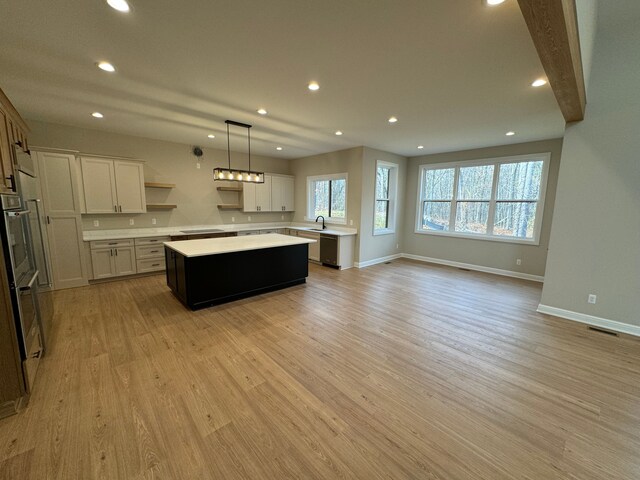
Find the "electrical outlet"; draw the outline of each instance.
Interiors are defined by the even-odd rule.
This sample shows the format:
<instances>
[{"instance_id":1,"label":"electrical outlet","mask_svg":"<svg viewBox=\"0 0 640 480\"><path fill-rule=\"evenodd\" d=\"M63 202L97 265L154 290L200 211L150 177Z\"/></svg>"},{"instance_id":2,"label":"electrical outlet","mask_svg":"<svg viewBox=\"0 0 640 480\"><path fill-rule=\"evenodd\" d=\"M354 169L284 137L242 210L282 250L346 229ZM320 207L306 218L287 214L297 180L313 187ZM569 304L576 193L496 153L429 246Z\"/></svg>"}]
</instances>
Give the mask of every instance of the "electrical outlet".
<instances>
[{"instance_id":1,"label":"electrical outlet","mask_svg":"<svg viewBox=\"0 0 640 480\"><path fill-rule=\"evenodd\" d=\"M350 223L351 227L353 225L353 221L351 218Z\"/></svg>"},{"instance_id":2,"label":"electrical outlet","mask_svg":"<svg viewBox=\"0 0 640 480\"><path fill-rule=\"evenodd\" d=\"M247 217L249 222L251 222L251 216L249 216Z\"/></svg>"},{"instance_id":3,"label":"electrical outlet","mask_svg":"<svg viewBox=\"0 0 640 480\"><path fill-rule=\"evenodd\" d=\"M396 244L396 249L399 249L399 244Z\"/></svg>"},{"instance_id":4,"label":"electrical outlet","mask_svg":"<svg viewBox=\"0 0 640 480\"><path fill-rule=\"evenodd\" d=\"M196 166L197 169L201 169L201 164L199 163L197 163Z\"/></svg>"},{"instance_id":5,"label":"electrical outlet","mask_svg":"<svg viewBox=\"0 0 640 480\"><path fill-rule=\"evenodd\" d=\"M597 295L593 294L589 294L588 297L588 303L591 304L596 304L597 300Z\"/></svg>"},{"instance_id":6,"label":"electrical outlet","mask_svg":"<svg viewBox=\"0 0 640 480\"><path fill-rule=\"evenodd\" d=\"M129 225L132 226L134 225L134 220L135 219L131 218L129 220Z\"/></svg>"},{"instance_id":7,"label":"electrical outlet","mask_svg":"<svg viewBox=\"0 0 640 480\"><path fill-rule=\"evenodd\" d=\"M516 262L517 265L521 265L522 261L521 263L521 259L518 258L516 261Z\"/></svg>"},{"instance_id":8,"label":"electrical outlet","mask_svg":"<svg viewBox=\"0 0 640 480\"><path fill-rule=\"evenodd\" d=\"M232 223L235 223L235 218L233 215L231 218Z\"/></svg>"},{"instance_id":9,"label":"electrical outlet","mask_svg":"<svg viewBox=\"0 0 640 480\"><path fill-rule=\"evenodd\" d=\"M284 220L284 215L281 215L281 220Z\"/></svg>"},{"instance_id":10,"label":"electrical outlet","mask_svg":"<svg viewBox=\"0 0 640 480\"><path fill-rule=\"evenodd\" d=\"M151 223L153 224L151 225L156 225L157 223L157 222L156 218L152 218Z\"/></svg>"},{"instance_id":11,"label":"electrical outlet","mask_svg":"<svg viewBox=\"0 0 640 480\"><path fill-rule=\"evenodd\" d=\"M99 227L99 220L94 220L93 222L93 226L95 227Z\"/></svg>"}]
</instances>

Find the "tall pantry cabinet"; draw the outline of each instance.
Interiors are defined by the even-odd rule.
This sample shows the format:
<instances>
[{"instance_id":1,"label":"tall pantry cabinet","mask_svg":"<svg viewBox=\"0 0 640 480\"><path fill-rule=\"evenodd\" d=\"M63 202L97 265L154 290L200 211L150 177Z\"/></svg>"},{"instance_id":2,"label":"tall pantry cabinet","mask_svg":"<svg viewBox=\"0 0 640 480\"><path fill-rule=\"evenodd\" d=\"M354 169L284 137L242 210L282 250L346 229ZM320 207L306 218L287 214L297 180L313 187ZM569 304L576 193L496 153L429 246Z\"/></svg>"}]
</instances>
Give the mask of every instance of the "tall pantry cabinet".
<instances>
[{"instance_id":1,"label":"tall pantry cabinet","mask_svg":"<svg viewBox=\"0 0 640 480\"><path fill-rule=\"evenodd\" d=\"M44 208L47 221L47 229L52 267L54 289L72 288L88 284L87 266L85 260L82 233L80 184L78 168L75 153L48 151L36 151L35 155L41 180Z\"/></svg>"}]
</instances>

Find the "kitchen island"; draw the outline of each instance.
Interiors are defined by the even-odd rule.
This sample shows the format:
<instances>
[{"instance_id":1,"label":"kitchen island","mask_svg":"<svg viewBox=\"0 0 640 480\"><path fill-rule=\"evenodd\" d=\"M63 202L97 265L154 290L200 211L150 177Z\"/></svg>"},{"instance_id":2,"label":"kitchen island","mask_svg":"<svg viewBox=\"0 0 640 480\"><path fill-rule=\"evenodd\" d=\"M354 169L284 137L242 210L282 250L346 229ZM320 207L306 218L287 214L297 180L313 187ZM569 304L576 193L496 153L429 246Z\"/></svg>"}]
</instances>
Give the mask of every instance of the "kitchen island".
<instances>
[{"instance_id":1,"label":"kitchen island","mask_svg":"<svg viewBox=\"0 0 640 480\"><path fill-rule=\"evenodd\" d=\"M233 237L165 242L166 276L168 285L179 300L193 310L303 283L308 275L308 245L315 242L314 240L277 234L266 234L255 236Z\"/></svg>"}]
</instances>

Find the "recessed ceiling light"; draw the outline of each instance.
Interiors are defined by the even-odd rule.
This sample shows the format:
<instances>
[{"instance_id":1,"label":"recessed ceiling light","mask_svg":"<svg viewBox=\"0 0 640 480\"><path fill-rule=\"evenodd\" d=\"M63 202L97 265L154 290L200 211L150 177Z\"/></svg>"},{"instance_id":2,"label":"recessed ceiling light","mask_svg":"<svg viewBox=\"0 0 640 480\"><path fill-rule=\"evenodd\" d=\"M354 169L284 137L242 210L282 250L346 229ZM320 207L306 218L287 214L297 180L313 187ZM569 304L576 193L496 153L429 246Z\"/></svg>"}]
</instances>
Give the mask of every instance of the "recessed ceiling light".
<instances>
[{"instance_id":1,"label":"recessed ceiling light","mask_svg":"<svg viewBox=\"0 0 640 480\"><path fill-rule=\"evenodd\" d=\"M115 68L111 63L102 61L104 62L99 62L97 65L101 70L112 73L115 72Z\"/></svg>"},{"instance_id":2,"label":"recessed ceiling light","mask_svg":"<svg viewBox=\"0 0 640 480\"><path fill-rule=\"evenodd\" d=\"M487 5L491 6L495 6L504 3L505 0L486 0Z\"/></svg>"},{"instance_id":3,"label":"recessed ceiling light","mask_svg":"<svg viewBox=\"0 0 640 480\"><path fill-rule=\"evenodd\" d=\"M504 135L509 136L514 136L515 134L515 132L513 131L509 131Z\"/></svg>"},{"instance_id":4,"label":"recessed ceiling light","mask_svg":"<svg viewBox=\"0 0 640 480\"><path fill-rule=\"evenodd\" d=\"M344 135L343 134L343 132L339 130L335 132L335 135L340 136Z\"/></svg>"},{"instance_id":5,"label":"recessed ceiling light","mask_svg":"<svg viewBox=\"0 0 640 480\"><path fill-rule=\"evenodd\" d=\"M547 81L543 79L537 79L530 85L533 87L539 87L543 86L547 84Z\"/></svg>"},{"instance_id":6,"label":"recessed ceiling light","mask_svg":"<svg viewBox=\"0 0 640 480\"><path fill-rule=\"evenodd\" d=\"M279 147L281 146L277 147L276 146L276 150L281 151L283 150L283 147Z\"/></svg>"},{"instance_id":7,"label":"recessed ceiling light","mask_svg":"<svg viewBox=\"0 0 640 480\"><path fill-rule=\"evenodd\" d=\"M420 149L424 149L424 146L422 145L418 145L417 148Z\"/></svg>"},{"instance_id":8,"label":"recessed ceiling light","mask_svg":"<svg viewBox=\"0 0 640 480\"><path fill-rule=\"evenodd\" d=\"M206 136L209 137L207 138L214 139L215 137L215 135L211 134L210 134Z\"/></svg>"},{"instance_id":9,"label":"recessed ceiling light","mask_svg":"<svg viewBox=\"0 0 640 480\"><path fill-rule=\"evenodd\" d=\"M308 84L308 89L312 91L316 91L319 90L320 87L318 83L314 81L313 81Z\"/></svg>"},{"instance_id":10,"label":"recessed ceiling light","mask_svg":"<svg viewBox=\"0 0 640 480\"><path fill-rule=\"evenodd\" d=\"M113 8L121 12L125 12L125 13L130 11L130 9L129 5L126 0L107 0L107 3Z\"/></svg>"},{"instance_id":11,"label":"recessed ceiling light","mask_svg":"<svg viewBox=\"0 0 640 480\"><path fill-rule=\"evenodd\" d=\"M389 124L390 123L395 123L399 120L394 116L393 116L388 119Z\"/></svg>"},{"instance_id":12,"label":"recessed ceiling light","mask_svg":"<svg viewBox=\"0 0 640 480\"><path fill-rule=\"evenodd\" d=\"M268 112L263 108L261 108L257 110L257 114L258 113L261 115L267 115Z\"/></svg>"},{"instance_id":13,"label":"recessed ceiling light","mask_svg":"<svg viewBox=\"0 0 640 480\"><path fill-rule=\"evenodd\" d=\"M95 118L102 118L105 116L102 113L98 112L93 112L91 115Z\"/></svg>"}]
</instances>

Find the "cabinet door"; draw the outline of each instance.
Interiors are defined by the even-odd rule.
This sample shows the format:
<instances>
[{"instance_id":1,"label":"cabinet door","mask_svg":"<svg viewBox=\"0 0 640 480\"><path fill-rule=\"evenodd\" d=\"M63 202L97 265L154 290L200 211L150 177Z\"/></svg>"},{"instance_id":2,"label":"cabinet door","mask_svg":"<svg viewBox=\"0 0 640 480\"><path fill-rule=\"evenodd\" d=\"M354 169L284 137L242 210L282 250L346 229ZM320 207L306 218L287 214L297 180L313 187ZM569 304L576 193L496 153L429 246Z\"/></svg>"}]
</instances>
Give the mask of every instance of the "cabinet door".
<instances>
[{"instance_id":1,"label":"cabinet door","mask_svg":"<svg viewBox=\"0 0 640 480\"><path fill-rule=\"evenodd\" d=\"M99 158L81 157L82 177L84 190L86 209L86 213L91 214L116 213L117 209L117 196L115 182L114 164L112 160Z\"/></svg>"},{"instance_id":2,"label":"cabinet door","mask_svg":"<svg viewBox=\"0 0 640 480\"><path fill-rule=\"evenodd\" d=\"M282 177L282 202L284 207L284 211L294 211L294 186L295 182L293 177Z\"/></svg>"},{"instance_id":3,"label":"cabinet door","mask_svg":"<svg viewBox=\"0 0 640 480\"><path fill-rule=\"evenodd\" d=\"M243 186L243 211L248 212L253 212L257 211L256 194L256 184L246 183Z\"/></svg>"},{"instance_id":4,"label":"cabinet door","mask_svg":"<svg viewBox=\"0 0 640 480\"><path fill-rule=\"evenodd\" d=\"M50 216L61 215L72 215L81 213L76 171L75 158L73 155L56 153L42 152L36 152L35 156L37 164L37 169L41 177L41 185L46 214Z\"/></svg>"},{"instance_id":5,"label":"cabinet door","mask_svg":"<svg viewBox=\"0 0 640 480\"><path fill-rule=\"evenodd\" d=\"M284 177L276 176L272 176L271 193L271 206L273 211L284 211L283 206L284 208L283 189Z\"/></svg>"},{"instance_id":6,"label":"cabinet door","mask_svg":"<svg viewBox=\"0 0 640 480\"><path fill-rule=\"evenodd\" d=\"M255 184L256 194L256 204L259 212L267 212L271 211L271 193L272 177L269 175L264 175L264 184Z\"/></svg>"},{"instance_id":7,"label":"cabinet door","mask_svg":"<svg viewBox=\"0 0 640 480\"><path fill-rule=\"evenodd\" d=\"M87 278L85 274L81 222L79 215L58 216L49 216L47 228L51 257L52 272L55 289L72 288L87 285Z\"/></svg>"},{"instance_id":8,"label":"cabinet door","mask_svg":"<svg viewBox=\"0 0 640 480\"><path fill-rule=\"evenodd\" d=\"M12 193L11 189L14 183L12 180L12 174L14 176L11 146L7 129L6 116L0 109L0 165L2 172L2 179L0 182L0 191Z\"/></svg>"},{"instance_id":9,"label":"cabinet door","mask_svg":"<svg viewBox=\"0 0 640 480\"><path fill-rule=\"evenodd\" d=\"M91 255L93 274L93 279L99 279L112 277L116 275L114 258L114 249L109 248L107 249L101 249L91 250Z\"/></svg>"},{"instance_id":10,"label":"cabinet door","mask_svg":"<svg viewBox=\"0 0 640 480\"><path fill-rule=\"evenodd\" d=\"M308 259L316 261L320 261L320 253L319 234L302 231L298 231L298 235L297 236L310 239L316 240L317 242L309 244L308 253Z\"/></svg>"},{"instance_id":11,"label":"cabinet door","mask_svg":"<svg viewBox=\"0 0 640 480\"><path fill-rule=\"evenodd\" d=\"M114 249L115 275L128 275L135 274L137 270L136 266L135 247L119 247Z\"/></svg>"},{"instance_id":12,"label":"cabinet door","mask_svg":"<svg viewBox=\"0 0 640 480\"><path fill-rule=\"evenodd\" d=\"M144 168L143 163L114 160L115 181L117 198L118 211L122 213L146 213L146 203L144 181Z\"/></svg>"}]
</instances>

